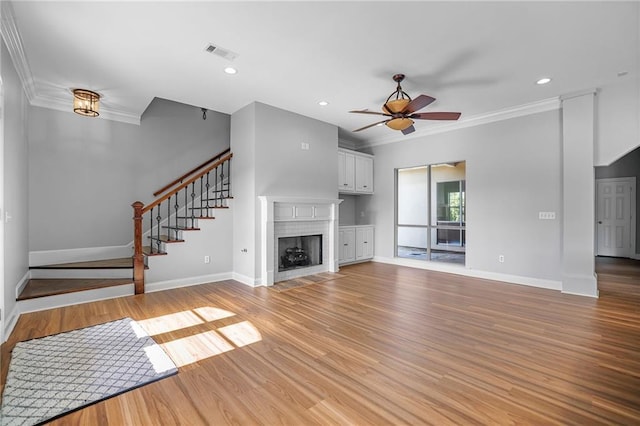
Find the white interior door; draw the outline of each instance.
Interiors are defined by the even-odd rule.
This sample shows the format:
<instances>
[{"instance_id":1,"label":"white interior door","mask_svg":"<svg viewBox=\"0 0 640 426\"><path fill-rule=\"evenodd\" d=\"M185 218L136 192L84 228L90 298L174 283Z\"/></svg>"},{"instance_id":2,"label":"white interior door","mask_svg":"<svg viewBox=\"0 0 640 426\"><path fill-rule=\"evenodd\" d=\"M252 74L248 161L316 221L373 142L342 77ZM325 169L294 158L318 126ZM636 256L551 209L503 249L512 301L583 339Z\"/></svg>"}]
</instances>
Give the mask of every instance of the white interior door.
<instances>
[{"instance_id":1,"label":"white interior door","mask_svg":"<svg viewBox=\"0 0 640 426\"><path fill-rule=\"evenodd\" d=\"M629 257L631 253L632 209L632 189L635 185L635 180L631 178L622 178L620 179L600 179L596 181L596 204L597 254L604 256Z\"/></svg>"}]
</instances>

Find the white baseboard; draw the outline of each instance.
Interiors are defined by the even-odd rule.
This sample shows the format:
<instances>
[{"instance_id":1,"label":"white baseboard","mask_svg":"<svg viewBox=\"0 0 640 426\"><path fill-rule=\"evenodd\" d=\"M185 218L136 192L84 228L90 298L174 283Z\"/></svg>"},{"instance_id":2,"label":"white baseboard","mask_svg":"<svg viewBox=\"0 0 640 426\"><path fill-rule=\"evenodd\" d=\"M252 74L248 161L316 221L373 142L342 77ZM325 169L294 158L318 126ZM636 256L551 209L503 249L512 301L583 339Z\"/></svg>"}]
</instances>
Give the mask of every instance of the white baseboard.
<instances>
[{"instance_id":1,"label":"white baseboard","mask_svg":"<svg viewBox=\"0 0 640 426\"><path fill-rule=\"evenodd\" d=\"M231 271L226 273L221 273L178 279L149 283L145 283L145 293L150 292L154 292L177 288L190 286L233 279Z\"/></svg>"},{"instance_id":2,"label":"white baseboard","mask_svg":"<svg viewBox=\"0 0 640 426\"><path fill-rule=\"evenodd\" d=\"M29 252L29 266L38 266L52 264L72 262L98 260L115 258L128 257L133 255L132 245L128 244L123 246L110 246L54 250L36 251Z\"/></svg>"},{"instance_id":3,"label":"white baseboard","mask_svg":"<svg viewBox=\"0 0 640 426\"><path fill-rule=\"evenodd\" d=\"M113 278L132 279L133 273L133 268L99 269L93 269L89 268L87 269L30 269L30 275L31 279L64 279L87 278Z\"/></svg>"},{"instance_id":4,"label":"white baseboard","mask_svg":"<svg viewBox=\"0 0 640 426\"><path fill-rule=\"evenodd\" d=\"M562 281L550 280L499 273L484 271L468 269L461 265L450 264L434 262L427 262L418 260L397 258L389 258L376 256L372 261L429 270L448 273L471 277L504 282L513 284L524 285L554 290L562 290Z\"/></svg>"},{"instance_id":5,"label":"white baseboard","mask_svg":"<svg viewBox=\"0 0 640 426\"><path fill-rule=\"evenodd\" d=\"M104 288L63 294L52 296L30 299L17 302L20 314L33 312L61 307L86 303L102 300L133 295L134 293L134 284L127 284L118 286Z\"/></svg>"},{"instance_id":6,"label":"white baseboard","mask_svg":"<svg viewBox=\"0 0 640 426\"><path fill-rule=\"evenodd\" d=\"M31 277L31 271L28 270L18 283L16 286L15 291L16 289L16 296L15 294L16 299L18 298L21 293L24 289L28 282Z\"/></svg>"},{"instance_id":7,"label":"white baseboard","mask_svg":"<svg viewBox=\"0 0 640 426\"><path fill-rule=\"evenodd\" d=\"M253 278L234 272L232 274L232 279L241 283L247 285L251 287L256 287L261 285L260 280L256 278Z\"/></svg>"},{"instance_id":8,"label":"white baseboard","mask_svg":"<svg viewBox=\"0 0 640 426\"><path fill-rule=\"evenodd\" d=\"M9 315L5 317L5 327L3 331L4 333L2 337L2 343L6 342L16 325L20 315L19 309L17 304L16 304Z\"/></svg>"}]
</instances>

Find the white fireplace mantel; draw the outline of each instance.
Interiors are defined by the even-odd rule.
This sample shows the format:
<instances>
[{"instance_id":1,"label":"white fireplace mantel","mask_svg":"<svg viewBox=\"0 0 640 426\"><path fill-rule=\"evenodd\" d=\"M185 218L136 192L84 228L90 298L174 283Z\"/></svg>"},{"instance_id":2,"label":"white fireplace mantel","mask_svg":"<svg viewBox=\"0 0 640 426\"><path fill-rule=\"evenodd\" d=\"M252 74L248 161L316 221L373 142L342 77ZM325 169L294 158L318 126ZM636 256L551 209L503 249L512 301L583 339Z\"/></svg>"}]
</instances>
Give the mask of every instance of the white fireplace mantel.
<instances>
[{"instance_id":1,"label":"white fireplace mantel","mask_svg":"<svg viewBox=\"0 0 640 426\"><path fill-rule=\"evenodd\" d=\"M327 272L338 272L338 207L342 200L338 199L327 199L292 197L274 196L259 196L261 207L261 262L260 285L269 286L274 284L276 264L274 245L275 238L274 233L274 223L281 222L322 222L328 224L328 259Z\"/></svg>"}]
</instances>

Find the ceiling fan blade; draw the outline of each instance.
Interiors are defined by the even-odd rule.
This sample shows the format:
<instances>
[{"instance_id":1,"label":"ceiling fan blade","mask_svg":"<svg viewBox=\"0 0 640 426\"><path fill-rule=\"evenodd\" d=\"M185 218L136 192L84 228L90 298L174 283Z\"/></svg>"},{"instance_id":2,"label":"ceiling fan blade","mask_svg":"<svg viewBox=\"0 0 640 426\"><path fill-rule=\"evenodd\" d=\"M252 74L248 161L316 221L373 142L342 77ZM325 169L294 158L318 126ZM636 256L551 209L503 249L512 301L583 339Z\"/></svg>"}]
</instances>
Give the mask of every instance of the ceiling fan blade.
<instances>
[{"instance_id":1,"label":"ceiling fan blade","mask_svg":"<svg viewBox=\"0 0 640 426\"><path fill-rule=\"evenodd\" d=\"M426 113L418 113L410 115L410 118L415 119L438 120L457 120L461 116L461 112L428 112Z\"/></svg>"},{"instance_id":2,"label":"ceiling fan blade","mask_svg":"<svg viewBox=\"0 0 640 426\"><path fill-rule=\"evenodd\" d=\"M370 114L377 115L390 116L390 114L386 114L382 112L372 111L366 109L364 110L355 110L349 111L349 113L353 113Z\"/></svg>"},{"instance_id":3,"label":"ceiling fan blade","mask_svg":"<svg viewBox=\"0 0 640 426\"><path fill-rule=\"evenodd\" d=\"M412 133L415 131L415 127L412 125L402 130L402 133L405 135Z\"/></svg>"},{"instance_id":4,"label":"ceiling fan blade","mask_svg":"<svg viewBox=\"0 0 640 426\"><path fill-rule=\"evenodd\" d=\"M420 95L414 99L407 105L402 113L410 114L423 108L435 101L435 98L425 95Z\"/></svg>"},{"instance_id":5,"label":"ceiling fan blade","mask_svg":"<svg viewBox=\"0 0 640 426\"><path fill-rule=\"evenodd\" d=\"M355 132L356 132L367 129L371 127L377 126L377 125L385 123L391 120L382 120L382 121L374 123L358 129L352 131Z\"/></svg>"}]
</instances>

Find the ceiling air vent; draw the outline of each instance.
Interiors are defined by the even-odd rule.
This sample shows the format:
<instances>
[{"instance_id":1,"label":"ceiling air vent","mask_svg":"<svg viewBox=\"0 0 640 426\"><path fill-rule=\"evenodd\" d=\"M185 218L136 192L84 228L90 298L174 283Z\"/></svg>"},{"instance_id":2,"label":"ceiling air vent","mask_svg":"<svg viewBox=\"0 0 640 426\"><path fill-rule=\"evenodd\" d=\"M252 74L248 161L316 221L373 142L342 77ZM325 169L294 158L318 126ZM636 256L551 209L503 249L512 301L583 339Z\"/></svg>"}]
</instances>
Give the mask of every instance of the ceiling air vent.
<instances>
[{"instance_id":1,"label":"ceiling air vent","mask_svg":"<svg viewBox=\"0 0 640 426\"><path fill-rule=\"evenodd\" d=\"M228 60L233 60L239 55L229 50L222 48L211 43L210 43L206 46L205 51L221 57Z\"/></svg>"}]
</instances>

